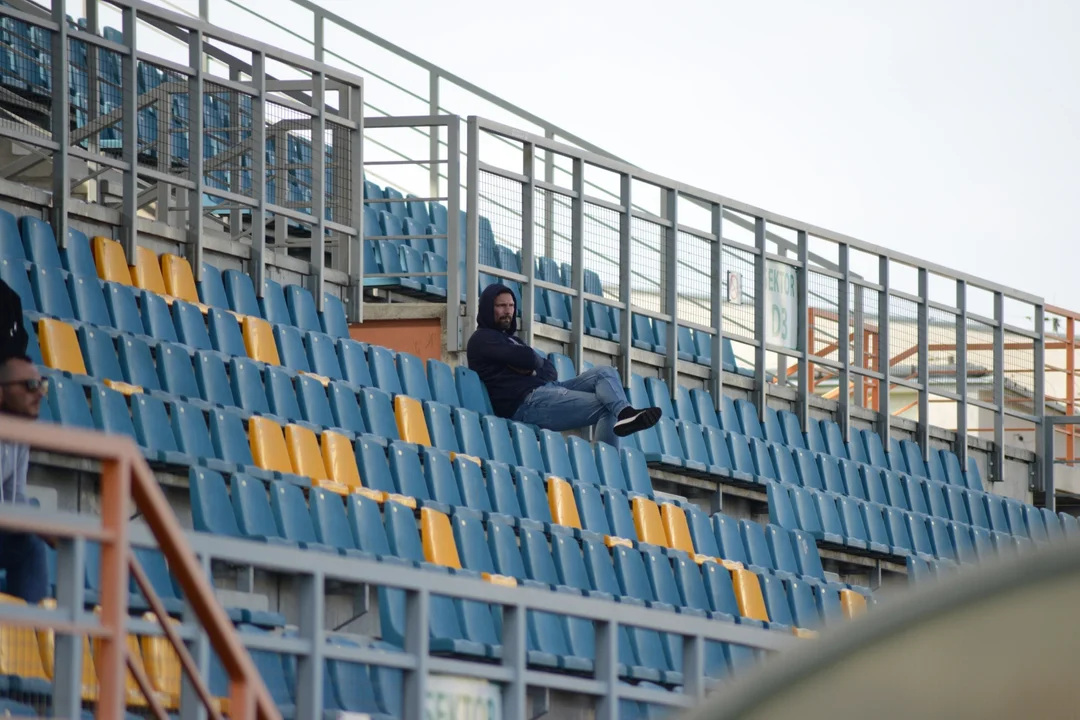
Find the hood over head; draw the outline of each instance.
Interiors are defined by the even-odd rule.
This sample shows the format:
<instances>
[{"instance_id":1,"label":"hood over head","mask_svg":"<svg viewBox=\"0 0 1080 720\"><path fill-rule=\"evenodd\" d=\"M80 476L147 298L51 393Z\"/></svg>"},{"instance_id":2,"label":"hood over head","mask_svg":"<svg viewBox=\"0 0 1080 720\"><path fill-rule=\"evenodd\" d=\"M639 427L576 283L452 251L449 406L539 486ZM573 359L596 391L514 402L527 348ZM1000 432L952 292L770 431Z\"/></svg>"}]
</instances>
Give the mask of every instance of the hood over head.
<instances>
[{"instance_id":1,"label":"hood over head","mask_svg":"<svg viewBox=\"0 0 1080 720\"><path fill-rule=\"evenodd\" d=\"M513 318L509 328L504 330L496 325L494 318L494 309L495 299L502 294L507 293L514 297L515 307L519 307L519 300L514 292L508 287L499 283L493 283L485 288L479 296L477 322L478 327L496 330L510 334L514 334L517 329L517 315Z\"/></svg>"}]
</instances>

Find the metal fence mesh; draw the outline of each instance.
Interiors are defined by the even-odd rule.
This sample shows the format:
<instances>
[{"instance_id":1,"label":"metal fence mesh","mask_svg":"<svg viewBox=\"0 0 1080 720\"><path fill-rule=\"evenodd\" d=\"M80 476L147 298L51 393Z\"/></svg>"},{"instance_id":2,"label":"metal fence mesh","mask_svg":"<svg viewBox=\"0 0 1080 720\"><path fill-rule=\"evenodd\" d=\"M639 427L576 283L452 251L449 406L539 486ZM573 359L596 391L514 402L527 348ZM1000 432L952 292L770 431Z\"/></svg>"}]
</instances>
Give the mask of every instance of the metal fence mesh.
<instances>
[{"instance_id":1,"label":"metal fence mesh","mask_svg":"<svg viewBox=\"0 0 1080 720\"><path fill-rule=\"evenodd\" d=\"M517 273L525 272L521 265L522 229L522 192L520 183L491 173L483 172L479 174L479 189L480 241L478 251L478 261L481 266L490 266Z\"/></svg>"},{"instance_id":2,"label":"metal fence mesh","mask_svg":"<svg viewBox=\"0 0 1080 720\"><path fill-rule=\"evenodd\" d=\"M722 260L723 276L721 280L722 297L724 301L723 321L725 335L734 337L757 338L755 325L754 302L756 292L754 268L755 256L752 252L730 245L725 245Z\"/></svg>"},{"instance_id":3,"label":"metal fence mesh","mask_svg":"<svg viewBox=\"0 0 1080 720\"><path fill-rule=\"evenodd\" d=\"M535 193L534 216L534 254L536 258L548 258L551 262L542 262L550 270L558 269L561 275L562 263L570 263L572 256L572 201L568 197L552 191L537 189ZM562 277L552 277L553 272L545 272L545 279L551 282L559 282Z\"/></svg>"},{"instance_id":4,"label":"metal fence mesh","mask_svg":"<svg viewBox=\"0 0 1080 720\"><path fill-rule=\"evenodd\" d=\"M354 131L339 123L329 120L327 124L325 177L326 207L326 216L328 220L344 225L353 225L354 210L352 206L352 197L354 186L354 171L352 165ZM418 229L426 233L427 227Z\"/></svg>"},{"instance_id":5,"label":"metal fence mesh","mask_svg":"<svg viewBox=\"0 0 1080 720\"><path fill-rule=\"evenodd\" d=\"M994 331L991 325L975 320L968 319L965 337L967 345L967 367L966 372L968 387L968 396L986 402L994 402L993 381L995 370L994 351Z\"/></svg>"},{"instance_id":6,"label":"metal fence mesh","mask_svg":"<svg viewBox=\"0 0 1080 720\"><path fill-rule=\"evenodd\" d=\"M0 55L0 125L25 133L45 137L51 137L52 107L52 75L51 52L52 32L6 16L0 22L0 37L3 43Z\"/></svg>"},{"instance_id":7,"label":"metal fence mesh","mask_svg":"<svg viewBox=\"0 0 1080 720\"><path fill-rule=\"evenodd\" d=\"M928 310L928 349L930 384L933 389L953 393L957 392L956 337L956 315L931 306Z\"/></svg>"},{"instance_id":8,"label":"metal fence mesh","mask_svg":"<svg viewBox=\"0 0 1080 720\"><path fill-rule=\"evenodd\" d=\"M712 297L711 266L712 242L688 233L680 232L678 236L678 319L706 326L711 326Z\"/></svg>"},{"instance_id":9,"label":"metal fence mesh","mask_svg":"<svg viewBox=\"0 0 1080 720\"><path fill-rule=\"evenodd\" d=\"M655 312L666 312L663 288L663 279L666 274L666 260L662 245L666 230L661 225L639 218L631 218L631 248L632 302L636 307Z\"/></svg>"},{"instance_id":10,"label":"metal fence mesh","mask_svg":"<svg viewBox=\"0 0 1080 720\"><path fill-rule=\"evenodd\" d=\"M880 305L881 293L876 290L852 284L849 293L849 299L851 311L851 328L852 332L849 356L853 364L866 369L881 371L880 336ZM861 363L856 362L856 347L861 345L862 351ZM856 335L855 331L861 319L862 329L861 337Z\"/></svg>"},{"instance_id":11,"label":"metal fence mesh","mask_svg":"<svg viewBox=\"0 0 1080 720\"><path fill-rule=\"evenodd\" d=\"M839 280L824 274L811 271L807 274L809 335L810 355L831 360L838 360L838 344L840 339L839 314ZM845 334L851 330L846 329Z\"/></svg>"},{"instance_id":12,"label":"metal fence mesh","mask_svg":"<svg viewBox=\"0 0 1080 720\"><path fill-rule=\"evenodd\" d=\"M919 372L918 339L918 304L906 298L890 296L889 305L890 322L887 355L889 359L890 375L894 377L913 381L917 380Z\"/></svg>"},{"instance_id":13,"label":"metal fence mesh","mask_svg":"<svg viewBox=\"0 0 1080 720\"><path fill-rule=\"evenodd\" d=\"M614 299L618 298L621 290L620 277L620 265L619 214L608 208L591 204L585 204L583 228L584 234L583 253L586 273L594 273L599 282L601 292L597 293L592 280L586 280L586 291Z\"/></svg>"},{"instance_id":14,"label":"metal fence mesh","mask_svg":"<svg viewBox=\"0 0 1080 720\"><path fill-rule=\"evenodd\" d=\"M1004 364L1003 369L1005 384L1005 407L1029 414L1036 414L1033 401L1034 393L1034 340L1023 335L1006 331L1004 335Z\"/></svg>"}]
</instances>

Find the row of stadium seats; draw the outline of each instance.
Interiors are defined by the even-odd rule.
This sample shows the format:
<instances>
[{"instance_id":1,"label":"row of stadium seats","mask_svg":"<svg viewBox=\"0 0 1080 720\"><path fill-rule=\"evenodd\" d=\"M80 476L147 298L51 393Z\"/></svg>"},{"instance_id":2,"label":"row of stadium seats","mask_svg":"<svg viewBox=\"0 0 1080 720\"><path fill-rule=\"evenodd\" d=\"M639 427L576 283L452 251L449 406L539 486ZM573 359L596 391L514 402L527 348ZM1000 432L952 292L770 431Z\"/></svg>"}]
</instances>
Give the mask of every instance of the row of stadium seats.
<instances>
[{"instance_id":1,"label":"row of stadium seats","mask_svg":"<svg viewBox=\"0 0 1080 720\"><path fill-rule=\"evenodd\" d=\"M54 634L50 631L7 626L0 636L0 693L26 701L0 700L0 712L7 716L39 717L37 708L48 707L52 698L54 674ZM401 671L336 660L325 660L324 708L328 711L367 713L373 718L382 719L400 716L403 689ZM149 680L156 700L170 713L180 709L182 664L164 636L129 634L127 641L129 658ZM252 651L252 657L286 717L294 717L295 659L266 651ZM99 699L99 681L95 664L98 647L88 639L83 642L81 696L84 706L91 708ZM211 653L209 687L216 709L227 714L229 709L227 676L216 654ZM136 718L149 709L149 704L130 672L127 677L125 704L134 712L125 717ZM283 632L241 622L237 627L244 633ZM7 595L0 595L0 604L25 605L23 600ZM332 636L331 642L341 645L359 645L346 636ZM157 616L145 611L139 619L154 623ZM56 600L46 599L41 605L55 610ZM91 710L87 709L82 716L92 718ZM388 645L378 644L381 649L393 650Z\"/></svg>"}]
</instances>

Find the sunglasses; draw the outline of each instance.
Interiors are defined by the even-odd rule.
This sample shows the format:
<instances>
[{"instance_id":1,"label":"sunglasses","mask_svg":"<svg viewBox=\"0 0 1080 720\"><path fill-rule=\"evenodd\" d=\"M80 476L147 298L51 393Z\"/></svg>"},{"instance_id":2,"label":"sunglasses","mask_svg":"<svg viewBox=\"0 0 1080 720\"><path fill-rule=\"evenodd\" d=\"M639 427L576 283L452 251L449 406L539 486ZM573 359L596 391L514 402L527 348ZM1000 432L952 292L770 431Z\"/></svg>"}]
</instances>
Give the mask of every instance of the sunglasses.
<instances>
[{"instance_id":1,"label":"sunglasses","mask_svg":"<svg viewBox=\"0 0 1080 720\"><path fill-rule=\"evenodd\" d=\"M1 385L4 386L14 386L12 385L22 386L27 392L34 393L40 392L43 394L47 393L48 387L48 380L44 378L32 379L8 382Z\"/></svg>"}]
</instances>

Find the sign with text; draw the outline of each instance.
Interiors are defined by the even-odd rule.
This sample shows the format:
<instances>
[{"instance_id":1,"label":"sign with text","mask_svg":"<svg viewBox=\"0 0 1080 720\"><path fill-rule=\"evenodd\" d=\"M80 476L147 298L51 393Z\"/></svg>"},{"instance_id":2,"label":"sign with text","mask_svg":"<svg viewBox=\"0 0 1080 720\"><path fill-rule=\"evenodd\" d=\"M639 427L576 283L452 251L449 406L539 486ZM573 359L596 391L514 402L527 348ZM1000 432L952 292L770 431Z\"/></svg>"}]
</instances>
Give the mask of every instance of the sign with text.
<instances>
[{"instance_id":1,"label":"sign with text","mask_svg":"<svg viewBox=\"0 0 1080 720\"><path fill-rule=\"evenodd\" d=\"M501 720L502 699L500 687L496 684L481 680L469 678L443 675L432 675L427 678L427 696L424 716L426 720Z\"/></svg>"},{"instance_id":2,"label":"sign with text","mask_svg":"<svg viewBox=\"0 0 1080 720\"><path fill-rule=\"evenodd\" d=\"M797 285L797 269L784 263L768 259L766 267L766 324L764 341L768 344L796 349L800 320L798 312Z\"/></svg>"}]
</instances>

